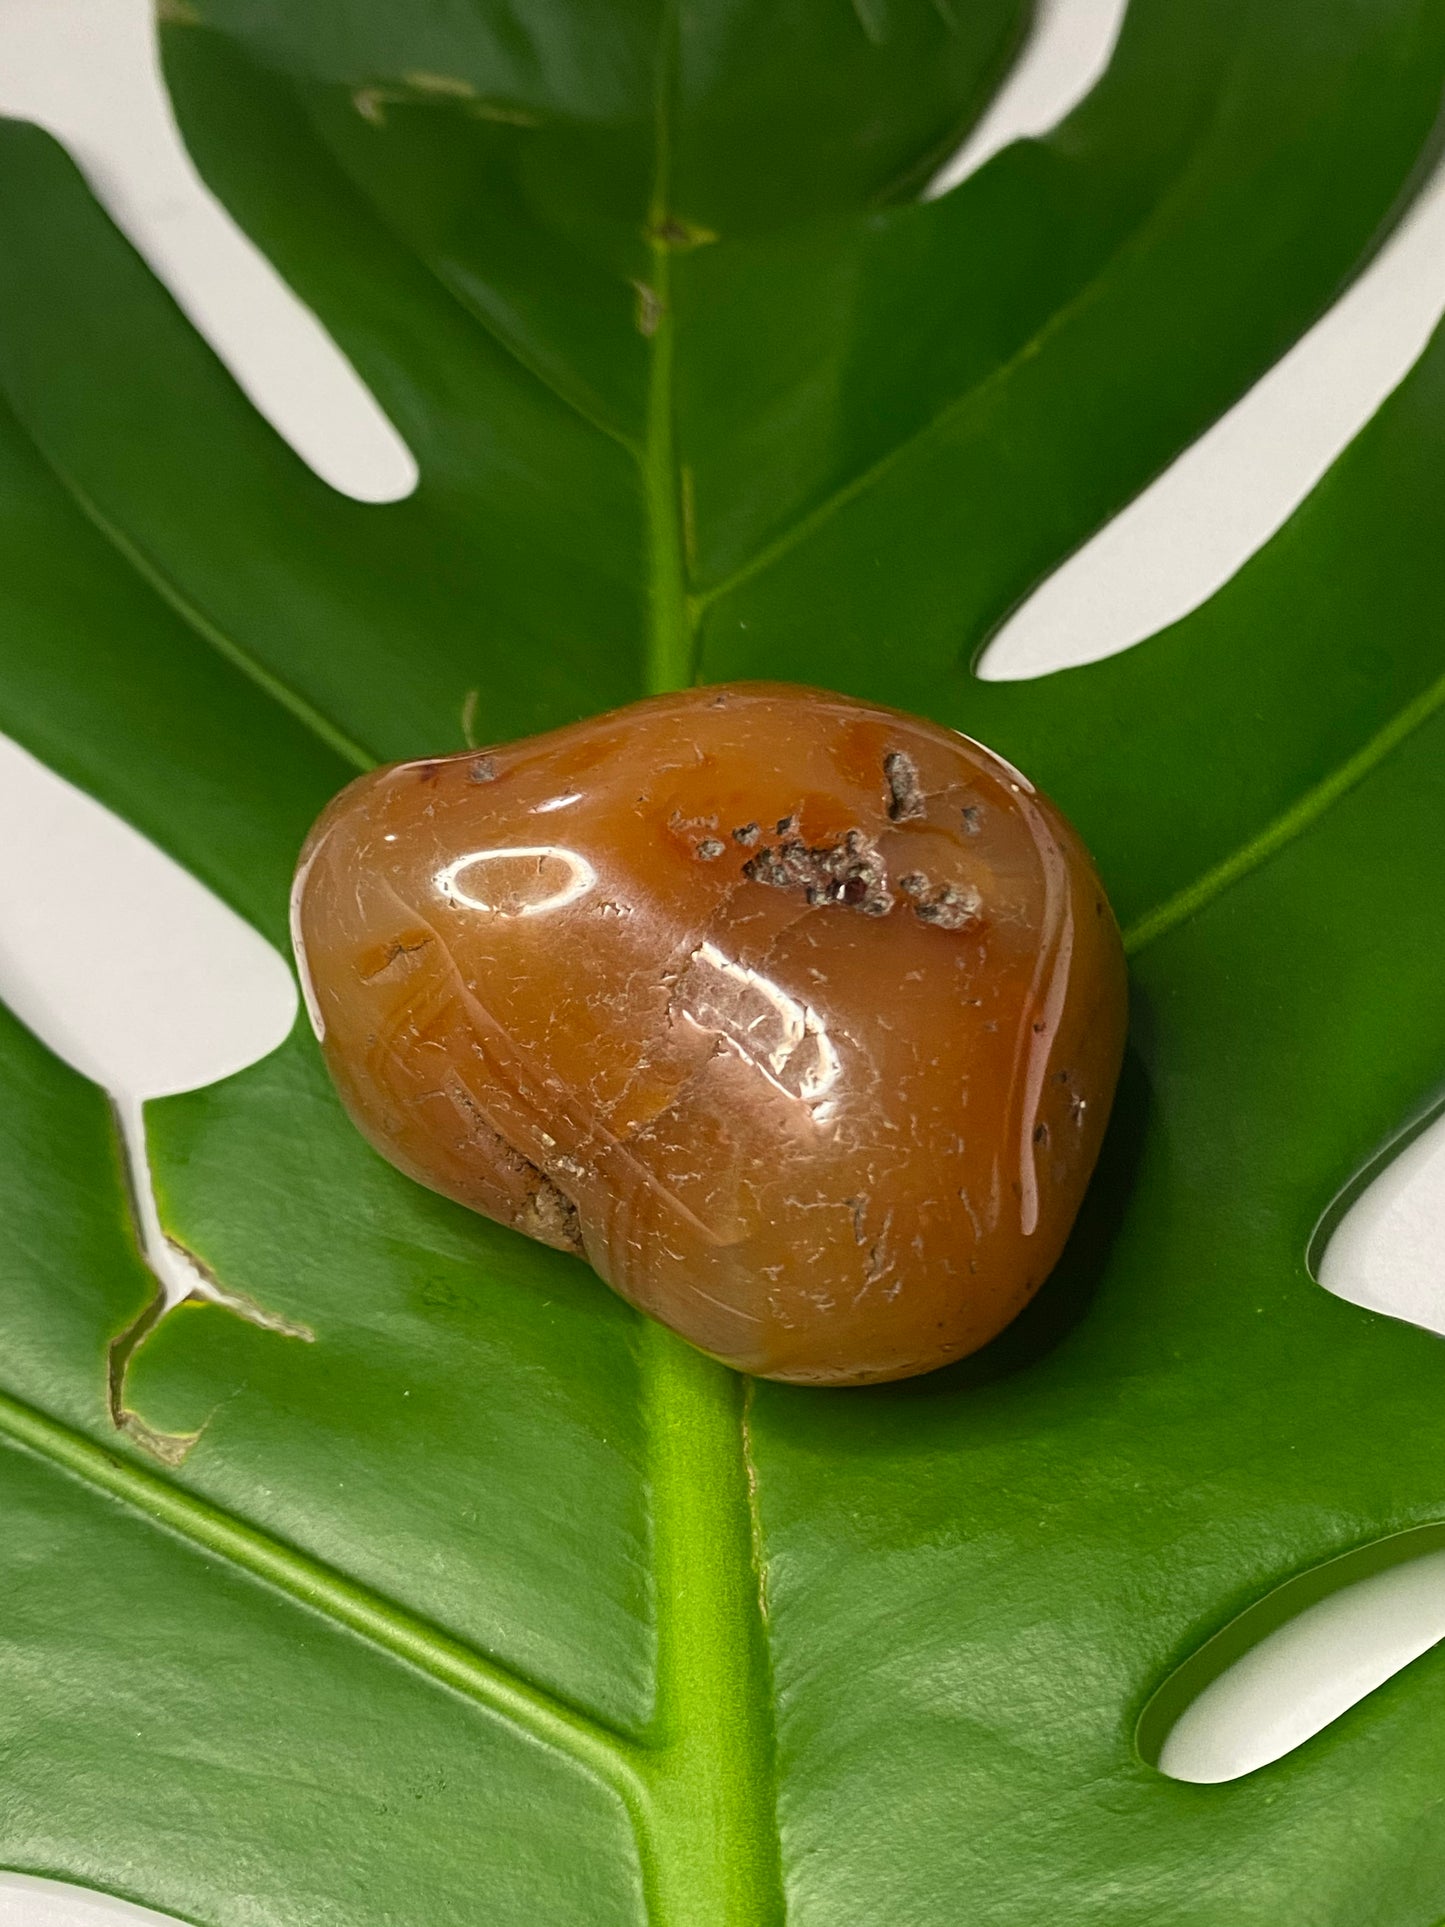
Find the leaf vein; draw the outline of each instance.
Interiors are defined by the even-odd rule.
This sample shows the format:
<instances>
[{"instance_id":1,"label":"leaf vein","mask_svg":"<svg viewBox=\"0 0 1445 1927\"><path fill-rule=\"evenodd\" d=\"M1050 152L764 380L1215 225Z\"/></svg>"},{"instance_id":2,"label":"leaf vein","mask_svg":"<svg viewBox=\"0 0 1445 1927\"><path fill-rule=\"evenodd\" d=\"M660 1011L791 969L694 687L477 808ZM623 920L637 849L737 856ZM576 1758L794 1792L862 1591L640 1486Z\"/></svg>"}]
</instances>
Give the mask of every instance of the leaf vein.
<instances>
[{"instance_id":1,"label":"leaf vein","mask_svg":"<svg viewBox=\"0 0 1445 1927\"><path fill-rule=\"evenodd\" d=\"M147 1518L150 1523L266 1585L462 1696L545 1746L567 1755L615 1791L634 1814L646 1802L639 1762L645 1749L607 1724L331 1568L146 1469L118 1457L39 1409L0 1391L0 1436Z\"/></svg>"},{"instance_id":2,"label":"leaf vein","mask_svg":"<svg viewBox=\"0 0 1445 1927\"><path fill-rule=\"evenodd\" d=\"M381 202L361 184L327 144L317 139L320 146L355 201L402 252L420 267L432 283L526 375L582 422L636 457L640 454L638 442L623 429L613 426L560 383L469 295L464 282L454 281L391 220Z\"/></svg>"},{"instance_id":3,"label":"leaf vein","mask_svg":"<svg viewBox=\"0 0 1445 1927\"><path fill-rule=\"evenodd\" d=\"M1166 190L1152 201L1144 217L1110 250L1093 274L1047 317L1011 355L896 442L878 458L797 519L723 579L697 594L694 601L699 614L770 568L840 511L888 475L915 447L939 435L1041 353L1052 338L1101 296L1114 269L1142 250L1186 192L1209 151L1209 140L1222 118L1225 90L1221 88L1195 147Z\"/></svg>"},{"instance_id":4,"label":"leaf vein","mask_svg":"<svg viewBox=\"0 0 1445 1927\"><path fill-rule=\"evenodd\" d=\"M1387 722L1351 756L1251 838L1195 880L1134 921L1124 935L1125 950L1131 957L1200 911L1239 880L1274 857L1309 830L1326 811L1371 774L1388 755L1445 706L1445 678L1444 674Z\"/></svg>"},{"instance_id":5,"label":"leaf vein","mask_svg":"<svg viewBox=\"0 0 1445 1927\"><path fill-rule=\"evenodd\" d=\"M56 459L18 414L34 450L81 515L144 582L202 640L317 736L329 749L361 772L375 768L378 759L348 736L319 709L278 677L194 604L151 557L105 514L96 502Z\"/></svg>"}]
</instances>

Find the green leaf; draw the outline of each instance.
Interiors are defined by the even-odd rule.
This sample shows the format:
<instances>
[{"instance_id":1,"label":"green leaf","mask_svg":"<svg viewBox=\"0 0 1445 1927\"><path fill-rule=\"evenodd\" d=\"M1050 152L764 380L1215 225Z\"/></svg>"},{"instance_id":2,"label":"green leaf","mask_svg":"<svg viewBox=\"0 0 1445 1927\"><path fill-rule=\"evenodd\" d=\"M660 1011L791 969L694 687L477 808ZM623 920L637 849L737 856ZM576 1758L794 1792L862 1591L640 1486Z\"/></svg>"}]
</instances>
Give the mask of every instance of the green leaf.
<instances>
[{"instance_id":1,"label":"green leaf","mask_svg":"<svg viewBox=\"0 0 1445 1927\"><path fill-rule=\"evenodd\" d=\"M1209 606L1122 657L1027 684L980 684L968 665L1010 607L1266 369L1367 257L1421 176L1445 78L1445 18L1432 0L1135 0L1109 76L1053 137L1017 145L938 201L915 190L980 110L1024 22L1016 4L714 0L697 9L210 0L162 34L183 131L208 179L334 333L418 455L419 491L383 508L336 496L262 422L42 134L0 127L0 725L146 831L280 944L294 851L324 798L369 761L524 733L694 676L789 675L909 704L992 742L1051 788L1094 846L1134 950L1134 1045L1100 1174L1064 1265L1031 1311L979 1358L910 1385L839 1394L747 1385L636 1317L577 1265L450 1207L383 1166L345 1124L305 1032L236 1079L147 1108L162 1221L230 1296L157 1316L105 1099L8 1019L0 1029L4 1312L0 1859L107 1887L204 1923L642 1922L708 1927L835 1927L838 1921L1086 1927L1424 1927L1445 1912L1445 1846L1426 1819L1445 1759L1435 1655L1264 1774L1221 1788L1170 1783L1138 1754L1134 1723L1157 1687L1234 1614L1300 1570L1437 1513L1441 1369L1436 1341L1320 1293L1304 1252L1328 1200L1428 1097L1445 1053L1441 904L1445 343L1441 341L1289 525Z\"/></svg>"}]
</instances>

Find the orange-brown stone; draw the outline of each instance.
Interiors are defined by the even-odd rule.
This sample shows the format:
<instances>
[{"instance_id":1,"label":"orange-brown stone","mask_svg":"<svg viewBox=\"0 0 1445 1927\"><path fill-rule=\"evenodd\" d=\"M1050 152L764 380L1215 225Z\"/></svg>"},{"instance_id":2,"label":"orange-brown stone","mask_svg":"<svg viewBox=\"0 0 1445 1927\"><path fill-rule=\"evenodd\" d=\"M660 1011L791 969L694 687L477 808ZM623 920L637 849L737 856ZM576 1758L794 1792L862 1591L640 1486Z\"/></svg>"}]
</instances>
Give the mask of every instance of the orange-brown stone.
<instances>
[{"instance_id":1,"label":"orange-brown stone","mask_svg":"<svg viewBox=\"0 0 1445 1927\"><path fill-rule=\"evenodd\" d=\"M750 683L671 694L517 744L383 769L355 781L325 812L302 854L295 897L296 942L312 1018L347 1111L385 1158L444 1195L588 1261L625 1298L719 1359L765 1377L856 1385L926 1371L978 1348L1020 1310L1058 1258L1097 1155L1121 1059L1126 984L1119 933L1088 855L1060 813L1008 764L967 738L919 719L818 691Z\"/></svg>"}]
</instances>

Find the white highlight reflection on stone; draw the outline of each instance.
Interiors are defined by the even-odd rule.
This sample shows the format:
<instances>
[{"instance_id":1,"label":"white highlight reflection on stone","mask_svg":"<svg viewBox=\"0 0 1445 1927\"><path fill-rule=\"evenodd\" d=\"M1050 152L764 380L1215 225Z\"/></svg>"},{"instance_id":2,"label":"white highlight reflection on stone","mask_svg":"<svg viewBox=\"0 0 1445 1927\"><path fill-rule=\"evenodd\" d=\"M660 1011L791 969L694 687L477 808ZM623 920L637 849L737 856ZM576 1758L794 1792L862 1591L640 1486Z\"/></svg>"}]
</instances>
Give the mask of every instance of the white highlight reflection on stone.
<instances>
[{"instance_id":1,"label":"white highlight reflection on stone","mask_svg":"<svg viewBox=\"0 0 1445 1927\"><path fill-rule=\"evenodd\" d=\"M176 1917L164 1915L117 1898L63 1882L0 1871L0 1927L175 1927Z\"/></svg>"},{"instance_id":2,"label":"white highlight reflection on stone","mask_svg":"<svg viewBox=\"0 0 1445 1927\"><path fill-rule=\"evenodd\" d=\"M98 197L261 412L323 481L360 501L383 502L405 498L417 485L418 467L407 445L328 332L231 218L201 180L179 139L153 47L148 0L5 0L0 9L0 113L34 121L61 140L84 171Z\"/></svg>"},{"instance_id":3,"label":"white highlight reflection on stone","mask_svg":"<svg viewBox=\"0 0 1445 1927\"><path fill-rule=\"evenodd\" d=\"M1358 1581L1308 1608L1261 1641L1201 1693L1177 1721L1162 1750L1158 1766L1168 1777L1201 1784L1233 1780L1287 1754L1323 1729L1445 1636L1445 1551L1437 1551Z\"/></svg>"},{"instance_id":4,"label":"white highlight reflection on stone","mask_svg":"<svg viewBox=\"0 0 1445 1927\"><path fill-rule=\"evenodd\" d=\"M784 1095L799 1100L810 1107L816 1120L825 1121L830 1109L823 1102L836 1083L842 1066L824 1023L813 1008L794 997L766 975L731 959L709 940L695 950L677 991L682 1014L700 1029L714 1032L741 1058L763 1074Z\"/></svg>"},{"instance_id":5,"label":"white highlight reflection on stone","mask_svg":"<svg viewBox=\"0 0 1445 1927\"><path fill-rule=\"evenodd\" d=\"M557 845L539 846L512 846L466 853L435 874L434 883L440 894L455 904L505 917L530 917L564 908L593 888L597 874L591 863L578 853ZM491 880L488 872L492 865L506 866ZM559 866L565 876L559 880L554 874ZM544 886L534 895L534 886Z\"/></svg>"}]
</instances>

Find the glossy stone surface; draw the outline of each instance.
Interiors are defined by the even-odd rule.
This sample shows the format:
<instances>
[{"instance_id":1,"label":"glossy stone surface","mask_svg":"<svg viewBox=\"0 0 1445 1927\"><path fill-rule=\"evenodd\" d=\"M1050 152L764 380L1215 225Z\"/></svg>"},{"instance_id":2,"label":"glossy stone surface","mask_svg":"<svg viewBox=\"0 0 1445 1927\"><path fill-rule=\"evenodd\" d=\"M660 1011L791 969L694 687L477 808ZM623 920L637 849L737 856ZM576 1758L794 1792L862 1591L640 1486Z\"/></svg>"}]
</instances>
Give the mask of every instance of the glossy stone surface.
<instances>
[{"instance_id":1,"label":"glossy stone surface","mask_svg":"<svg viewBox=\"0 0 1445 1927\"><path fill-rule=\"evenodd\" d=\"M1063 818L1017 771L970 740L921 720L818 691L749 683L669 695L507 747L385 768L350 785L317 823L297 872L294 931L313 1022L348 1112L383 1156L436 1191L588 1261L616 1291L705 1350L748 1372L798 1381L852 1385L926 1371L976 1349L1018 1312L1056 1261L1096 1159L1119 1067L1126 1015L1120 936L1087 853Z\"/></svg>"}]
</instances>

